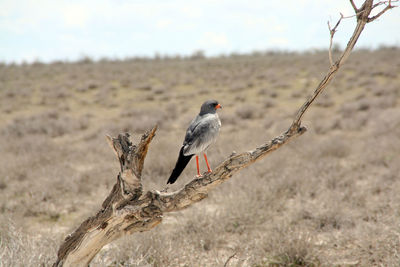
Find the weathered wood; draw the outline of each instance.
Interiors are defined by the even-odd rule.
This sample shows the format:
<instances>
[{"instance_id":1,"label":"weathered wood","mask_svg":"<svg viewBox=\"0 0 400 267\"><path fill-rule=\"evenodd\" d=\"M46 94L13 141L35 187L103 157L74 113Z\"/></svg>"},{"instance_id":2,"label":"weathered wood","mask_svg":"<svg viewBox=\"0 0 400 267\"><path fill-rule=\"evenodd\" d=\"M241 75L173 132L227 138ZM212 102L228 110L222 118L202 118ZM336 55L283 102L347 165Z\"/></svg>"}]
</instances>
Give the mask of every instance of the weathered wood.
<instances>
[{"instance_id":1,"label":"weathered wood","mask_svg":"<svg viewBox=\"0 0 400 267\"><path fill-rule=\"evenodd\" d=\"M138 231L142 231L150 229L161 222L161 217L156 214L157 212L151 205L139 199L142 193L141 175L145 158L147 153L149 144L155 135L156 126L152 130L144 134L137 145L133 145L129 138L129 134L120 135L116 138L107 137L109 144L113 149L119 160L121 169L117 177L117 182L113 187L109 195L104 201L102 205L102 209L94 216L89 218L82 223L75 232L69 235L61 246L58 252L58 258L54 266L87 266L93 258L104 245L114 240L127 233ZM147 209L151 209L151 218L147 214Z\"/></svg>"},{"instance_id":2,"label":"weathered wood","mask_svg":"<svg viewBox=\"0 0 400 267\"><path fill-rule=\"evenodd\" d=\"M151 141L155 135L156 127L144 134L138 144L132 144L128 134L121 134L116 138L106 137L119 160L121 169L117 177L117 181L109 195L102 204L102 209L94 216L87 219L71 234L65 240L59 248L57 260L53 266L87 266L104 245L122 236L136 232L149 230L161 223L163 213L180 210L185 208L205 198L210 190L230 178L237 172L259 160L305 132L306 128L301 126L301 119L312 103L327 86L347 59L355 45L366 24L374 20L378 16L370 17L371 11L379 4L373 4L373 0L366 0L361 8L357 9L354 3L350 1L356 13L357 19L357 25L344 51L335 63L331 65L327 74L321 81L313 93L300 108L297 112L291 125L287 131L268 142L250 151L229 156L212 172L191 181L178 191L170 193L155 191L149 191L143 194L141 179L144 161ZM389 1L390 8L385 8L383 12L392 8Z\"/></svg>"}]
</instances>

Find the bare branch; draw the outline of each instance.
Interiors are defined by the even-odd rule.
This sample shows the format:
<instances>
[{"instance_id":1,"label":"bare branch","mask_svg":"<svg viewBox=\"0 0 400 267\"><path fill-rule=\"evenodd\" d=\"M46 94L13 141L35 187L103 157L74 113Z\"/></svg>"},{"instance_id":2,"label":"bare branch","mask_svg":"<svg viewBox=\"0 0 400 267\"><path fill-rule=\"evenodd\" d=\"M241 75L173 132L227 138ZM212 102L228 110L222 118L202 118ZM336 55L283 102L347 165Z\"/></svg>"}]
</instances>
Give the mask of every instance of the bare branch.
<instances>
[{"instance_id":1,"label":"bare branch","mask_svg":"<svg viewBox=\"0 0 400 267\"><path fill-rule=\"evenodd\" d=\"M229 261L236 256L237 252L236 252L229 257L228 258L225 263L224 266L224 267L228 266Z\"/></svg>"},{"instance_id":2,"label":"bare branch","mask_svg":"<svg viewBox=\"0 0 400 267\"><path fill-rule=\"evenodd\" d=\"M365 5L367 1L363 4L362 8L358 9L355 4L353 0L350 0L350 1L355 11L355 15L345 16L341 13L340 12L340 17L336 24L332 29L329 20L328 23L328 27L330 34L330 38L329 51L328 49L330 65L332 67L334 63L333 60L332 51L333 39L338 27L342 20L343 19L348 19L354 17L360 18L362 14L366 12ZM372 5L371 11L379 6L383 5L387 6L376 15L372 17L368 17L367 19L367 23L371 22L378 18L387 11L395 7L397 7L392 5L393 2L399 2L400 0L391 0L387 1L381 1Z\"/></svg>"},{"instance_id":3,"label":"bare branch","mask_svg":"<svg viewBox=\"0 0 400 267\"><path fill-rule=\"evenodd\" d=\"M389 5L387 4L391 5L393 3L399 2L400 0L390 0L386 1L381 1L375 4L373 4L372 8L374 9L379 6L384 5ZM397 6L392 6L395 7Z\"/></svg>"},{"instance_id":4,"label":"bare branch","mask_svg":"<svg viewBox=\"0 0 400 267\"><path fill-rule=\"evenodd\" d=\"M376 15L368 18L368 23L373 21L380 17L382 15L389 10L395 7L395 6L392 5L392 1L389 0L387 3L387 1L383 2L380 2L374 5L373 8L374 8L382 4L387 4L387 6ZM393 1L396 2L398 1Z\"/></svg>"},{"instance_id":5,"label":"bare branch","mask_svg":"<svg viewBox=\"0 0 400 267\"><path fill-rule=\"evenodd\" d=\"M358 13L359 10L358 9L355 4L353 0L350 0L350 2L356 14L357 13Z\"/></svg>"},{"instance_id":6,"label":"bare branch","mask_svg":"<svg viewBox=\"0 0 400 267\"><path fill-rule=\"evenodd\" d=\"M329 54L330 66L332 66L333 65L332 50L333 39L334 35L336 32L337 28L339 25L342 19L345 18L342 13L340 13L341 17L340 18L337 22L335 26L332 29L328 20L328 26L330 33L330 37Z\"/></svg>"},{"instance_id":7,"label":"bare branch","mask_svg":"<svg viewBox=\"0 0 400 267\"><path fill-rule=\"evenodd\" d=\"M331 29L329 21L328 22L328 28L330 32L330 39L329 52L329 56L330 66L332 66L333 65L332 50L333 36L335 32Z\"/></svg>"},{"instance_id":8,"label":"bare branch","mask_svg":"<svg viewBox=\"0 0 400 267\"><path fill-rule=\"evenodd\" d=\"M360 9L357 9L358 13L357 18L357 24L349 41L345 49L342 53L340 57L331 65L329 71L319 84L311 96L307 100L300 108L297 112L293 121L292 126L299 125L301 124L301 120L305 113L309 107L314 101L319 94L323 91L334 77L339 69L346 61L368 21L368 17L371 12L372 8L373 0L366 0ZM339 25L342 18L342 15L338 22L334 27L335 31L336 31L336 25Z\"/></svg>"}]
</instances>

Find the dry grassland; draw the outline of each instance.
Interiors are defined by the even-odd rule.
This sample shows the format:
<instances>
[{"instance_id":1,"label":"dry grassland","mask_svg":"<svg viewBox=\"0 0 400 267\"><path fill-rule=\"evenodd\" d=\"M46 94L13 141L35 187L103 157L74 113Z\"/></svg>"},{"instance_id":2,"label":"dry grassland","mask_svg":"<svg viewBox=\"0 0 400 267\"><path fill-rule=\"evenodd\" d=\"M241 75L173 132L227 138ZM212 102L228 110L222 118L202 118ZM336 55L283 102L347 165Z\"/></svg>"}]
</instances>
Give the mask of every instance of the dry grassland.
<instances>
[{"instance_id":1,"label":"dry grassland","mask_svg":"<svg viewBox=\"0 0 400 267\"><path fill-rule=\"evenodd\" d=\"M105 139L106 134L114 135L127 131L137 137L155 124L160 125L157 135L150 147L143 174L145 189L163 189L175 162L188 123L197 113L202 101L213 98L219 100L224 108L220 113L222 124L220 136L215 146L208 153L211 165L215 166L233 151L249 150L286 130L294 113L323 76L329 65L327 51L307 53L263 53L206 59L202 58L110 61L92 62L88 59L75 63L65 63L18 65L0 65L0 266L51 266L60 242L85 219L96 212L114 184L119 165ZM400 48L382 48L375 51L361 50L354 52L336 79L307 114L303 123L310 129L306 134L235 176L212 192L208 198L183 211L165 215L163 223L152 231L133 235L106 246L94 259L92 266L223 266L227 259L235 254L226 266L400 266ZM195 176L195 165L192 161L172 189L177 189Z\"/></svg>"}]
</instances>

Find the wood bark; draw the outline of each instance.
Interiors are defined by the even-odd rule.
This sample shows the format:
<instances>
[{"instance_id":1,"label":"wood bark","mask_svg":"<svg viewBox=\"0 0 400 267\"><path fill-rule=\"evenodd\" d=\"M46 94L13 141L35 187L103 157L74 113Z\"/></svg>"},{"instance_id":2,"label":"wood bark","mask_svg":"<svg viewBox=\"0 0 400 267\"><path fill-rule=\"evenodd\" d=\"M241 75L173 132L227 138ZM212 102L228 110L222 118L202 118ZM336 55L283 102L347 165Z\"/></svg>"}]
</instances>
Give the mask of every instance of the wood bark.
<instances>
[{"instance_id":1,"label":"wood bark","mask_svg":"<svg viewBox=\"0 0 400 267\"><path fill-rule=\"evenodd\" d=\"M72 234L68 235L58 250L58 257L53 266L88 266L92 259L101 249L105 245L125 235L149 230L161 223L164 213L183 209L207 197L209 191L225 181L242 169L257 161L306 132L306 128L301 125L301 118L321 92L325 89L349 56L366 24L377 17L370 17L371 11L379 5L374 5L372 0L366 0L358 10L352 1L351 2L356 12L357 24L346 48L341 55L330 67L328 72L319 84L313 93L300 108L297 112L293 121L287 131L258 147L252 150L238 154L233 154L228 157L211 173L206 174L202 177L192 180L179 190L171 193L155 191L150 191L143 193L141 181L142 177L143 164L151 141L155 135L157 126L144 134L136 145L131 142L129 134L121 134L116 138L108 137L108 141L119 160L121 169L117 177L117 181L109 195L104 201L100 210L93 216L84 221ZM385 11L392 7L390 1L386 8Z\"/></svg>"}]
</instances>

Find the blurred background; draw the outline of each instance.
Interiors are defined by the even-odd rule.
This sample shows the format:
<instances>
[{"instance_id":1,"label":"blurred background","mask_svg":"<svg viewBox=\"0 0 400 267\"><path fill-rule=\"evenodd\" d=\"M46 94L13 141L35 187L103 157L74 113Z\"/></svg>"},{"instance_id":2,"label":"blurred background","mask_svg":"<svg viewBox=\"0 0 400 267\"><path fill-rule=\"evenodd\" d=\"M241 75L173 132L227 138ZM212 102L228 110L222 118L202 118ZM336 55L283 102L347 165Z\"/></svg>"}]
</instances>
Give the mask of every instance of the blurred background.
<instances>
[{"instance_id":1,"label":"blurred background","mask_svg":"<svg viewBox=\"0 0 400 267\"><path fill-rule=\"evenodd\" d=\"M177 158L187 126L206 99L217 99L225 107L219 112L222 124L219 140L207 153L213 169L233 151L239 152L253 149L287 130L296 111L318 84L329 68L328 52L329 36L327 21L335 24L340 13L351 15L353 11L348 1L287 1L283 3L262 1L161 1L0 1L0 266L52 266L61 241L85 219L97 212L116 180L120 165L105 140L105 134L114 136L123 132L131 132L134 142L145 131L157 124L159 128L149 150L143 173L144 190L163 189ZM366 27L353 53L331 84L305 116L303 123L309 130L304 135L236 175L210 193L209 197L185 210L165 215L162 223L151 231L130 236L107 245L94 259L91 266L222 266L234 254L226 266L398 266L400 262L400 86L399 9L393 9ZM335 37L333 54L336 58L345 46L355 24L355 17L342 22ZM178 189L194 177L196 170L193 160L170 190Z\"/></svg>"}]
</instances>

